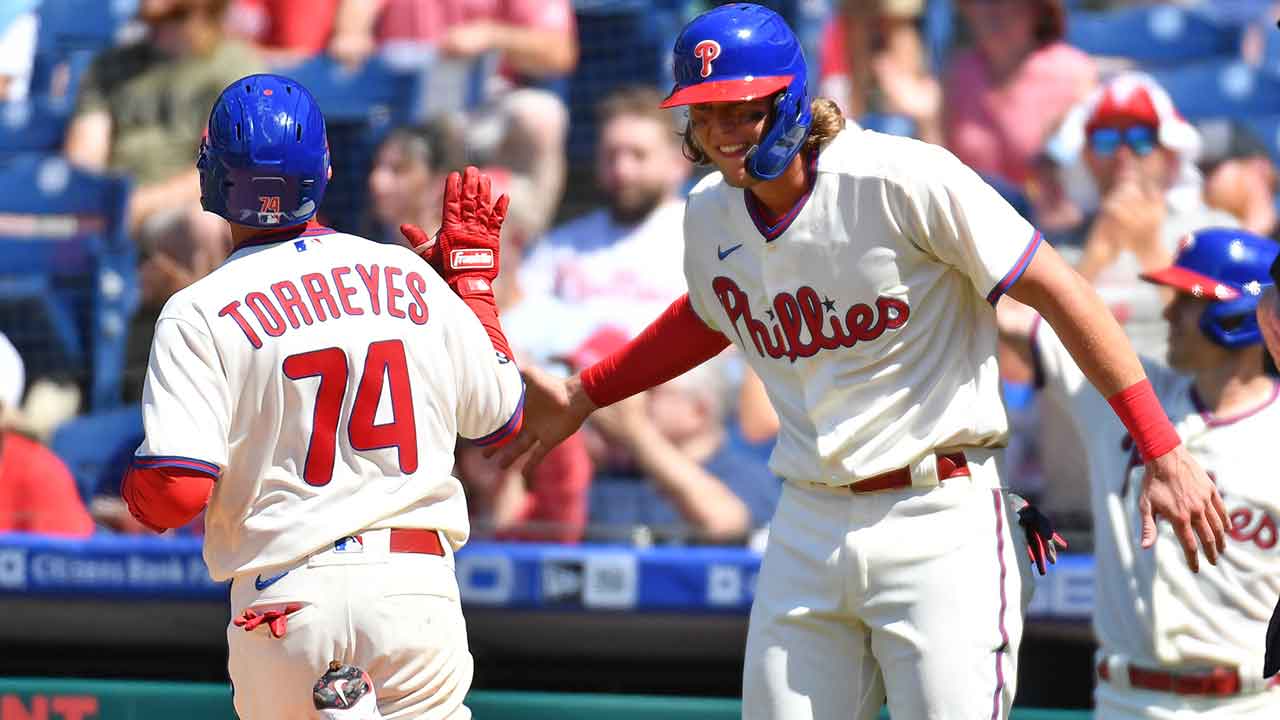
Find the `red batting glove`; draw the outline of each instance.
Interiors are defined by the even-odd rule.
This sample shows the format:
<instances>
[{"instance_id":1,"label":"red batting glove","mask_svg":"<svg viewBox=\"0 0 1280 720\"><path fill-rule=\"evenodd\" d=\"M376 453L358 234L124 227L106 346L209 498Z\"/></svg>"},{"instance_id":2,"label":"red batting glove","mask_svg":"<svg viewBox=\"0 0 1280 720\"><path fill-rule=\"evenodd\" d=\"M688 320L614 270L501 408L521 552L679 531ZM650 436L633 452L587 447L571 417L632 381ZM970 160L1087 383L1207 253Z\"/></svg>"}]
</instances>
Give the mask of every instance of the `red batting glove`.
<instances>
[{"instance_id":1,"label":"red batting glove","mask_svg":"<svg viewBox=\"0 0 1280 720\"><path fill-rule=\"evenodd\" d=\"M241 616L234 619L233 624L247 632L251 632L261 625L266 625L272 636L278 639L284 637L287 632L288 616L302 608L301 604L289 603L284 608L270 610L260 613L252 609L246 609Z\"/></svg>"},{"instance_id":2,"label":"red batting glove","mask_svg":"<svg viewBox=\"0 0 1280 720\"><path fill-rule=\"evenodd\" d=\"M439 274L443 276L443 269L440 263L439 247L436 237L428 236L422 228L412 224L401 224L399 228L402 235L409 241L411 248Z\"/></svg>"},{"instance_id":3,"label":"red batting glove","mask_svg":"<svg viewBox=\"0 0 1280 720\"><path fill-rule=\"evenodd\" d=\"M441 228L434 239L428 239L422 229L409 224L401 225L400 230L418 254L431 265L454 291L471 309L484 326L495 349L504 360L511 358L512 353L500 325L492 283L499 273L500 233L510 200L505 194L491 204L491 179L476 168L468 166L463 175L453 171L447 178L444 197Z\"/></svg>"},{"instance_id":4,"label":"red batting glove","mask_svg":"<svg viewBox=\"0 0 1280 720\"><path fill-rule=\"evenodd\" d=\"M433 240L428 240L420 228L410 225L402 225L401 230L416 252L436 268L448 284L461 296L492 293L491 286L499 271L499 247L501 226L505 218L510 198L504 194L495 202L491 202L491 179L470 165L461 176L456 172L450 173L445 188L441 229Z\"/></svg>"}]
</instances>

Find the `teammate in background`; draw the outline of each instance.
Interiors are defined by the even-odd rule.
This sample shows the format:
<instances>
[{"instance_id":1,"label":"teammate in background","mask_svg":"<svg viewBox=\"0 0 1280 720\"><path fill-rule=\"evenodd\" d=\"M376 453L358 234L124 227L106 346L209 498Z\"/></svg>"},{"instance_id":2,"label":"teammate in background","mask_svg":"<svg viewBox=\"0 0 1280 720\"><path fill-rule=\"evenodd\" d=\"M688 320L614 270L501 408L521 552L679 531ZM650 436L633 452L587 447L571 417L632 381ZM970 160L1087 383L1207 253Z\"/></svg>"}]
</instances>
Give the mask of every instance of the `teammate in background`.
<instances>
[{"instance_id":1,"label":"teammate in background","mask_svg":"<svg viewBox=\"0 0 1280 720\"><path fill-rule=\"evenodd\" d=\"M404 247L374 243L311 223L331 174L323 115L306 88L278 75L252 75L226 88L214 104L199 161L203 208L228 220L236 248L218 270L170 298L158 319L143 398L145 434L121 490L137 520L156 530L180 526L206 506L204 557L214 580L230 580L229 668L237 713L243 720L312 717L311 690L331 660L368 669L382 715L345 708L341 693L316 692L325 718L468 718L463 702L473 673L453 565L453 553L470 533L462 487L450 474L457 435L486 446L500 443L521 425L522 384L498 322L490 285L498 270L497 240L507 198L491 205L489 184L472 168L446 183L443 228L425 263Z\"/></svg>"},{"instance_id":2,"label":"teammate in background","mask_svg":"<svg viewBox=\"0 0 1280 720\"><path fill-rule=\"evenodd\" d=\"M1006 292L1041 311L1062 336L1087 375L1134 432L1147 474L1141 493L1144 547L1156 541L1155 515L1172 521L1190 567L1198 568L1197 535L1211 563L1223 548L1226 514L1212 484L1181 444L1120 328L1094 291L990 188L945 150L918 141L862 131L842 118L832 102L807 98L805 61L796 37L778 14L745 2L718 7L690 21L674 44L676 87L664 106L690 105L686 152L716 168L690 195L685 218L687 293L628 345L566 381L528 371L527 423L503 456L510 463L529 452L531 462L578 427L592 411L675 377L736 343L766 386L783 423L770 467L786 481L772 525L749 624L743 694L745 718L872 718L886 697L892 717L1007 717L1013 698L1028 567L1012 537L998 470L1008 427L999 395L993 303Z\"/></svg>"},{"instance_id":3,"label":"teammate in background","mask_svg":"<svg viewBox=\"0 0 1280 720\"><path fill-rule=\"evenodd\" d=\"M1280 364L1280 298L1275 287L1280 286L1280 257L1270 267L1271 285L1265 289L1258 303L1256 314L1257 321L1270 356L1274 363ZM1264 659L1264 677L1271 677L1280 672L1280 599L1278 599L1268 626L1266 637L1266 649Z\"/></svg>"},{"instance_id":4,"label":"teammate in background","mask_svg":"<svg viewBox=\"0 0 1280 720\"><path fill-rule=\"evenodd\" d=\"M1162 531L1152 553L1140 552L1142 465L1131 437L1096 393L1055 333L1024 307L1002 300L998 314L1002 335L1036 366L1043 389L1067 409L1084 443L1095 529L1095 629L1100 645L1097 658L1096 717L1103 719L1193 717L1274 718L1280 715L1280 690L1264 683L1261 668L1265 624L1280 586L1280 558L1274 551L1280 507L1280 486L1259 469L1261 444L1280 435L1280 384L1263 370L1263 351L1255 310L1262 288L1272 284L1266 272L1280 249L1274 241L1240 230L1211 227L1186 238L1172 266L1144 274L1145 279L1178 292L1163 314L1168 322L1167 364L1143 362L1158 396L1192 457L1211 474L1230 514L1229 540L1217 566L1195 576L1182 562L1175 537Z\"/></svg>"}]
</instances>

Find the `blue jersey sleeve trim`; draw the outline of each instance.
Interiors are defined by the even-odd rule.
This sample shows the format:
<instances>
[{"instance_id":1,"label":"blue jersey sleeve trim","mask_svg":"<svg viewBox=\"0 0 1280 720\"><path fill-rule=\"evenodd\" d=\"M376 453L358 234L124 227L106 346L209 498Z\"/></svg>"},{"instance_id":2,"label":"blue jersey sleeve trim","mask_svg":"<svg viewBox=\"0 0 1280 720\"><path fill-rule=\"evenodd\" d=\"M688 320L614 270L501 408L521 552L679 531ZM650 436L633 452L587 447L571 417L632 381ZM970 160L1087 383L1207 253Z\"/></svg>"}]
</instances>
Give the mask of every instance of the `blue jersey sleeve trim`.
<instances>
[{"instance_id":1,"label":"blue jersey sleeve trim","mask_svg":"<svg viewBox=\"0 0 1280 720\"><path fill-rule=\"evenodd\" d=\"M498 429L480 438L471 439L472 444L481 447L495 446L501 443L521 430L523 422L523 409L525 402L525 389L522 385L522 391L518 404L510 418Z\"/></svg>"},{"instance_id":2,"label":"blue jersey sleeve trim","mask_svg":"<svg viewBox=\"0 0 1280 720\"><path fill-rule=\"evenodd\" d=\"M1014 266L992 290L987 297L987 301L993 305L1017 282L1029 266L1043 240L1042 234L1038 230L1033 233L1032 238Z\"/></svg>"},{"instance_id":3,"label":"blue jersey sleeve trim","mask_svg":"<svg viewBox=\"0 0 1280 720\"><path fill-rule=\"evenodd\" d=\"M220 468L216 464L193 458L178 456L135 456L131 463L132 467L142 469L175 468L193 471L211 476L216 480L220 477Z\"/></svg>"}]
</instances>

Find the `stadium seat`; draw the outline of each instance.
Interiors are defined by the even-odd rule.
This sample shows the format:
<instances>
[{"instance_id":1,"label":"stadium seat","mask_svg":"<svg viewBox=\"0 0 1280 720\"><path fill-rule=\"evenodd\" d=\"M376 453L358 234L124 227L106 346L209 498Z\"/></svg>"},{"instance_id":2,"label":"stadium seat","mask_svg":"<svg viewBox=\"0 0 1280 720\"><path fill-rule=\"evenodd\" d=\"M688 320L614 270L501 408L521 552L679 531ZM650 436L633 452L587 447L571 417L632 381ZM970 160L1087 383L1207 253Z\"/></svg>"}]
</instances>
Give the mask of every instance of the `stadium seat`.
<instances>
[{"instance_id":1,"label":"stadium seat","mask_svg":"<svg viewBox=\"0 0 1280 720\"><path fill-rule=\"evenodd\" d=\"M277 71L296 80L311 91L325 115L333 166L333 177L329 184L321 211L323 221L342 231L360 232L367 193L367 178L376 146L389 131L411 121L413 109L418 105L419 73L394 69L376 56L355 71L326 56L318 56L299 65Z\"/></svg>"},{"instance_id":2,"label":"stadium seat","mask_svg":"<svg viewBox=\"0 0 1280 720\"><path fill-rule=\"evenodd\" d=\"M1242 31L1239 25L1216 22L1205 15L1170 5L1154 5L1099 12L1071 12L1067 22L1067 42L1093 55L1129 58L1145 65L1169 65L1238 55Z\"/></svg>"},{"instance_id":3,"label":"stadium seat","mask_svg":"<svg viewBox=\"0 0 1280 720\"><path fill-rule=\"evenodd\" d=\"M1175 106L1182 115L1191 120L1226 117L1242 117L1280 114L1280 78L1258 70L1238 61L1209 61L1192 65L1152 71L1152 75L1169 93Z\"/></svg>"},{"instance_id":4,"label":"stadium seat","mask_svg":"<svg viewBox=\"0 0 1280 720\"><path fill-rule=\"evenodd\" d=\"M37 46L32 73L32 93L74 97L79 78L95 54L118 43L130 20L136 15L139 0L46 0L40 4ZM65 82L55 83L60 68L65 75Z\"/></svg>"},{"instance_id":5,"label":"stadium seat","mask_svg":"<svg viewBox=\"0 0 1280 720\"><path fill-rule=\"evenodd\" d=\"M64 132L74 104L67 98L52 98L46 96L30 98L17 102L0 103L0 156L22 152L54 152L62 146Z\"/></svg>"},{"instance_id":6,"label":"stadium seat","mask_svg":"<svg viewBox=\"0 0 1280 720\"><path fill-rule=\"evenodd\" d=\"M133 405L76 417L58 426L50 441L50 449L65 462L73 474L81 497L87 504L100 489L109 488L118 483L134 450L143 438L143 422L140 406Z\"/></svg>"},{"instance_id":7,"label":"stadium seat","mask_svg":"<svg viewBox=\"0 0 1280 720\"><path fill-rule=\"evenodd\" d=\"M60 376L79 381L91 408L110 408L120 402L127 324L136 304L135 253L124 226L129 181L73 169L58 156L27 154L0 159L0 259L0 327L25 357L29 377Z\"/></svg>"}]
</instances>

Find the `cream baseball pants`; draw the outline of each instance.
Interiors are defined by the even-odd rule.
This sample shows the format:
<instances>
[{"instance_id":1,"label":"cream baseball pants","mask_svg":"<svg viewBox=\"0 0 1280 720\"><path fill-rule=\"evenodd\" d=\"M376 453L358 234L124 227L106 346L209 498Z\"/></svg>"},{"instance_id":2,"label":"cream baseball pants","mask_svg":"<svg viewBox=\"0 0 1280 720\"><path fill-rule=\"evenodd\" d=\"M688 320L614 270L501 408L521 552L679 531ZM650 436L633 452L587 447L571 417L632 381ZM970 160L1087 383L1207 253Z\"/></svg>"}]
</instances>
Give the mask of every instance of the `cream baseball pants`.
<instances>
[{"instance_id":1,"label":"cream baseball pants","mask_svg":"<svg viewBox=\"0 0 1280 720\"><path fill-rule=\"evenodd\" d=\"M894 720L984 720L1008 718L1016 687L1018 649L1032 584L1024 537L999 487L998 451L965 449L971 476L946 479L937 485L854 495L849 489L787 481L771 527L750 618L744 673L743 717L749 720L866 720L875 717L886 700Z\"/></svg>"},{"instance_id":2,"label":"cream baseball pants","mask_svg":"<svg viewBox=\"0 0 1280 720\"><path fill-rule=\"evenodd\" d=\"M466 720L471 714L463 703L474 675L451 553L446 544L443 556L419 552L391 552L391 530L364 531L358 536L343 539L290 567L274 569L270 575L235 576L231 589L232 624L228 624L229 666L236 712L242 720L311 720L317 716L312 703L312 687L334 659L364 668L373 680L381 714L391 720ZM288 612L282 638L265 622L248 631L233 622L246 613Z\"/></svg>"}]
</instances>

